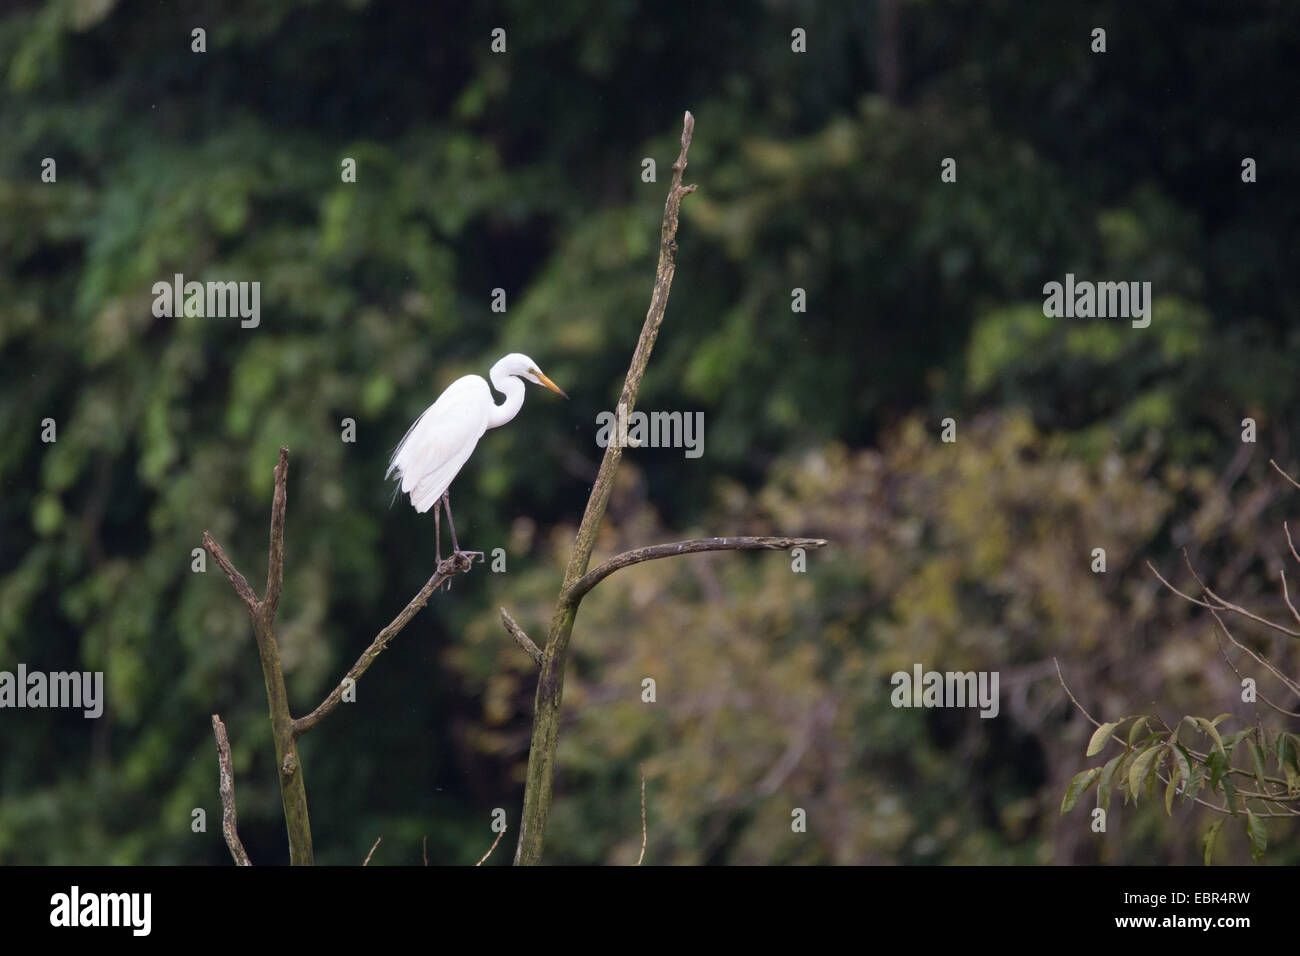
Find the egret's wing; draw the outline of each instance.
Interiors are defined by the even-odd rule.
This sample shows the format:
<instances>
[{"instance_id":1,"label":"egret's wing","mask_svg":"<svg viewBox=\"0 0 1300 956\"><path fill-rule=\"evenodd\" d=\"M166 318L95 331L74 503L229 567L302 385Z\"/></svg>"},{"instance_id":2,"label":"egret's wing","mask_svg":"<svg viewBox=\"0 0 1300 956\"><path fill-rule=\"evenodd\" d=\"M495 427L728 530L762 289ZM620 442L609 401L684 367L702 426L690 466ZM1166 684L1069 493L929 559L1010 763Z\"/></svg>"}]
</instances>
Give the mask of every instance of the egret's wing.
<instances>
[{"instance_id":1,"label":"egret's wing","mask_svg":"<svg viewBox=\"0 0 1300 956\"><path fill-rule=\"evenodd\" d=\"M489 411L493 404L486 382L478 376L466 376L452 383L410 428L392 457L386 477L396 471L400 478L400 490L410 494L412 505L421 513L432 507L441 497L472 452L486 428Z\"/></svg>"}]
</instances>

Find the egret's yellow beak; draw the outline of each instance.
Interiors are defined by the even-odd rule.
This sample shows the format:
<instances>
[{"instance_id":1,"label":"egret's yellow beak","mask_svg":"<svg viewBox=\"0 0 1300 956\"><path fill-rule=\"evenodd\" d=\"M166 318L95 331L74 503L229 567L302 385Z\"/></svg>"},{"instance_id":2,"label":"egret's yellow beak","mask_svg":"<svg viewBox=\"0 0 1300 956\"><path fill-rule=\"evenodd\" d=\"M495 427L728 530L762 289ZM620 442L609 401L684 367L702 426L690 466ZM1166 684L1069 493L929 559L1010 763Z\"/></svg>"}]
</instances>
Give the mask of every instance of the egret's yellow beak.
<instances>
[{"instance_id":1,"label":"egret's yellow beak","mask_svg":"<svg viewBox=\"0 0 1300 956\"><path fill-rule=\"evenodd\" d=\"M561 389L547 376L539 370L534 370L541 383L548 388L553 391L568 399L567 394Z\"/></svg>"}]
</instances>

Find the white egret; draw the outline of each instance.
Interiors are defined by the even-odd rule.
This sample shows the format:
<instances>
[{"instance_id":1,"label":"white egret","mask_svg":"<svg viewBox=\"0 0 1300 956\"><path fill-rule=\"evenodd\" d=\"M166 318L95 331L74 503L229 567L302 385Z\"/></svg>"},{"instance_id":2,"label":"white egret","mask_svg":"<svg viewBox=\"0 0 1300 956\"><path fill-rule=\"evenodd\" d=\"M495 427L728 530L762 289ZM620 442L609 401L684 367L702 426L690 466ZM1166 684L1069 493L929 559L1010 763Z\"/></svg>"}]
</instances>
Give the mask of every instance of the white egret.
<instances>
[{"instance_id":1,"label":"white egret","mask_svg":"<svg viewBox=\"0 0 1300 956\"><path fill-rule=\"evenodd\" d=\"M507 397L498 405L487 382L479 375L466 375L454 381L412 425L393 454L385 479L397 473L400 492L409 494L412 505L419 514L435 508L436 555L440 564L440 502L446 512L452 537L453 553L460 553L450 509L448 488L473 451L485 430L507 424L517 415L524 401L525 386L523 379L542 385L567 398L566 394L547 377L533 360L521 353L511 353L500 359L488 372L492 385ZM481 552L465 552L481 559Z\"/></svg>"}]
</instances>

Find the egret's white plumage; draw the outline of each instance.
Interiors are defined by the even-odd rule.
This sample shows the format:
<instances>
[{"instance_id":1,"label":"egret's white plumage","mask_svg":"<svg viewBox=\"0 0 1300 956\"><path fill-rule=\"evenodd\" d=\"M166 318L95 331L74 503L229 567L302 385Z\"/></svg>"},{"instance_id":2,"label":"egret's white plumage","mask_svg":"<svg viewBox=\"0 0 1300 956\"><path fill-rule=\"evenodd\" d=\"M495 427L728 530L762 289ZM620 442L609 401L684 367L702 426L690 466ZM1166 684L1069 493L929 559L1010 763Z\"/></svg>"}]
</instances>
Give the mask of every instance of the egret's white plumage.
<instances>
[{"instance_id":1,"label":"egret's white plumage","mask_svg":"<svg viewBox=\"0 0 1300 956\"><path fill-rule=\"evenodd\" d=\"M504 425L515 417L523 404L525 388L523 378L564 394L528 356L512 352L497 362L488 373L492 383L506 398L498 406L487 383L480 375L466 375L452 383L410 428L392 456L385 479L396 473L400 481L400 492L409 494L411 503L418 513L424 513L437 505L487 429Z\"/></svg>"},{"instance_id":2,"label":"egret's white plumage","mask_svg":"<svg viewBox=\"0 0 1300 956\"><path fill-rule=\"evenodd\" d=\"M487 427L489 411L495 404L486 382L481 376L467 375L452 383L411 427L391 459L386 478L396 472L400 480L400 492L409 494L412 505L419 514L426 512L441 499L453 479L470 456Z\"/></svg>"}]
</instances>

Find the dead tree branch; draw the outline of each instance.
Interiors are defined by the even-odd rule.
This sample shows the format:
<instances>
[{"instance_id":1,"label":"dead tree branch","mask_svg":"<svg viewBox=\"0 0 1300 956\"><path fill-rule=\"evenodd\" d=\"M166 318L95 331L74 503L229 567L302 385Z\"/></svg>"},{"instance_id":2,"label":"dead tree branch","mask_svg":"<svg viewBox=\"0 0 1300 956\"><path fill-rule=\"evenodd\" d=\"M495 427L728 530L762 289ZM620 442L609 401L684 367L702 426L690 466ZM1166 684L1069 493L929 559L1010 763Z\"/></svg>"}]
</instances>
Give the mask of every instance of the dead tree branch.
<instances>
[{"instance_id":1,"label":"dead tree branch","mask_svg":"<svg viewBox=\"0 0 1300 956\"><path fill-rule=\"evenodd\" d=\"M541 650L527 635L505 609L501 607L500 612L503 625L519 645L537 665L541 667L543 654Z\"/></svg>"},{"instance_id":2,"label":"dead tree branch","mask_svg":"<svg viewBox=\"0 0 1300 956\"><path fill-rule=\"evenodd\" d=\"M481 866L491 855L501 841L507 829L504 828L498 832L497 836L491 846L479 861L474 866Z\"/></svg>"},{"instance_id":3,"label":"dead tree branch","mask_svg":"<svg viewBox=\"0 0 1300 956\"><path fill-rule=\"evenodd\" d=\"M380 631L345 676L316 709L304 717L296 719L293 723L293 734L298 737L315 727L339 705L350 683L354 685L392 640L427 603L429 599L442 583L458 574L469 570L472 565L472 560L467 553L459 552L443 560L433 575L392 622Z\"/></svg>"},{"instance_id":4,"label":"dead tree branch","mask_svg":"<svg viewBox=\"0 0 1300 956\"><path fill-rule=\"evenodd\" d=\"M824 539L785 537L713 537L651 546L620 553L586 574L565 590L568 600L578 601L598 583L616 571L629 566L652 560L708 551L731 550L789 550L794 548L819 549L829 543Z\"/></svg>"},{"instance_id":5,"label":"dead tree branch","mask_svg":"<svg viewBox=\"0 0 1300 956\"><path fill-rule=\"evenodd\" d=\"M424 607L434 590L448 578L468 570L472 562L464 555L455 555L442 562L431 579L392 622L382 630L336 689L311 714L297 720L291 717L275 626L283 579L285 519L287 496L288 448L281 447L275 471L265 596L259 600L243 574L238 571L218 542L205 530L202 544L225 574L248 611L259 651L276 751L278 775L290 848L291 865L311 865L314 858L304 779L297 748L298 736L315 726L337 706L349 680L355 682L395 636Z\"/></svg>"},{"instance_id":6,"label":"dead tree branch","mask_svg":"<svg viewBox=\"0 0 1300 956\"><path fill-rule=\"evenodd\" d=\"M226 729L219 716L214 714L211 718L218 753L219 769L219 790L222 807L222 827L224 838L237 866L251 866L251 862L237 832L237 820L232 759Z\"/></svg>"},{"instance_id":7,"label":"dead tree branch","mask_svg":"<svg viewBox=\"0 0 1300 956\"><path fill-rule=\"evenodd\" d=\"M551 806L567 653L580 601L600 580L622 567L648 560L696 551L799 546L783 542L801 541L805 547L821 547L821 539L720 538L647 548L623 554L587 573L598 530L609 502L622 452L621 442L609 442L606 448L580 523L541 656L519 837L514 863L534 866L540 863ZM628 416L633 412L647 365L665 315L676 264L678 230L682 198L696 190L695 185L682 185L695 119L689 111L684 114L680 148L664 210L655 277L649 308L620 394L619 405Z\"/></svg>"}]
</instances>

